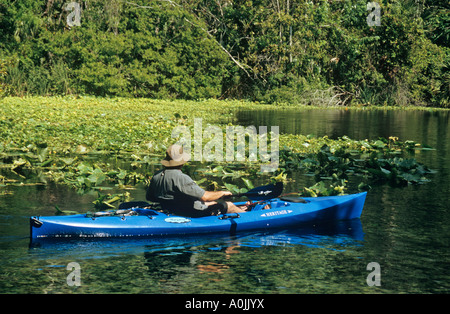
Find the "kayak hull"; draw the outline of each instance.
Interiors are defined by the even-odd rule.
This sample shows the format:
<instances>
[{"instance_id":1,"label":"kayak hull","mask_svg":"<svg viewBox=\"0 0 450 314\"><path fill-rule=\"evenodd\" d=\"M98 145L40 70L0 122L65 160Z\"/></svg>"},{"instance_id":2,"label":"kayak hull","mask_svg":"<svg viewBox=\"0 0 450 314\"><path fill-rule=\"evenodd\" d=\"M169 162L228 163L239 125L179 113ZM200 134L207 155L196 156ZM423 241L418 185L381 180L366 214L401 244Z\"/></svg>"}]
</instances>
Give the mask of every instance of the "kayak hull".
<instances>
[{"instance_id":1,"label":"kayak hull","mask_svg":"<svg viewBox=\"0 0 450 314\"><path fill-rule=\"evenodd\" d=\"M64 216L30 217L30 234L31 240L35 239L58 238L106 238L147 237L217 233L233 233L247 231L280 228L288 228L304 224L314 224L318 222L359 218L362 212L366 196L366 192L351 195L311 198L304 198L305 203L287 201L277 198L265 202L271 205L270 209L262 209L264 204L258 205L251 211L238 214L230 214L197 218L190 218L164 214L153 210L137 208L133 210L139 215L129 216L117 216L91 217L84 214Z\"/></svg>"}]
</instances>

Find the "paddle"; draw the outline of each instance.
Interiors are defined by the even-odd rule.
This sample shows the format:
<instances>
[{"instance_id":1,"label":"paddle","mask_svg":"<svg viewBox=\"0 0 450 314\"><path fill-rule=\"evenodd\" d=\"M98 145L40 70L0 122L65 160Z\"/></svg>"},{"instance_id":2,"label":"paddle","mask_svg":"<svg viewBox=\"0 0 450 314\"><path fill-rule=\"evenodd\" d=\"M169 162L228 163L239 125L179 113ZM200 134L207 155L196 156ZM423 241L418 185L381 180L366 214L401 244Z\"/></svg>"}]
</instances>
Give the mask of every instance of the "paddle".
<instances>
[{"instance_id":1,"label":"paddle","mask_svg":"<svg viewBox=\"0 0 450 314\"><path fill-rule=\"evenodd\" d=\"M266 200L278 197L282 193L283 187L283 183L278 181L275 185L271 184L254 188L245 193L234 194L223 197L223 198L238 197L246 197L250 199L255 201ZM150 206L150 204L146 202L142 201L132 201L130 202L126 202L119 205L119 209L128 209L137 207L141 207L139 208Z\"/></svg>"},{"instance_id":2,"label":"paddle","mask_svg":"<svg viewBox=\"0 0 450 314\"><path fill-rule=\"evenodd\" d=\"M245 196L251 200L266 200L278 197L282 193L283 187L283 183L278 181L275 185L271 184L254 188L245 193L242 193L225 196L224 198L235 197L241 197Z\"/></svg>"},{"instance_id":3,"label":"paddle","mask_svg":"<svg viewBox=\"0 0 450 314\"><path fill-rule=\"evenodd\" d=\"M122 210L123 209L137 208L141 208L150 206L152 205L144 201L131 201L129 202L125 202L120 204L118 209Z\"/></svg>"}]
</instances>

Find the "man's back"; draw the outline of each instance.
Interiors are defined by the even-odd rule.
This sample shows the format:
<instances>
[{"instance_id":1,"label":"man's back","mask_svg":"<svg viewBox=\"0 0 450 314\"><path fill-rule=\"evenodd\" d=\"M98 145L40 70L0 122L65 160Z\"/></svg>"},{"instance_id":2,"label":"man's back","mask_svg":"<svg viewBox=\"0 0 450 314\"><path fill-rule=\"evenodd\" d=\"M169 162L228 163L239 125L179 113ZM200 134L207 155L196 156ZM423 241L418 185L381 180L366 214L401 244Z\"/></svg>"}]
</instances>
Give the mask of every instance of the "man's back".
<instances>
[{"instance_id":1,"label":"man's back","mask_svg":"<svg viewBox=\"0 0 450 314\"><path fill-rule=\"evenodd\" d=\"M151 180L147 192L146 198L151 201L160 203L163 209L175 214L190 216L193 210L194 202L200 199L204 195L205 190L201 188L187 175L182 173L180 169L176 168L167 168L156 173Z\"/></svg>"}]
</instances>

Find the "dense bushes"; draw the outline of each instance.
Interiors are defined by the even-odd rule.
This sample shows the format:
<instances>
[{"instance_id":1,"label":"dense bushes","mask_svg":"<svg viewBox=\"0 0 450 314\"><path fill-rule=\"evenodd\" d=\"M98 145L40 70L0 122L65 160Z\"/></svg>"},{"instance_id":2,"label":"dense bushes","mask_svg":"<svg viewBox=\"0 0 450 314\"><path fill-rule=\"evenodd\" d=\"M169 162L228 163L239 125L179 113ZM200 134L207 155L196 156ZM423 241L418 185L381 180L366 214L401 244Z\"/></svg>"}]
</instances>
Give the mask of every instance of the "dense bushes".
<instances>
[{"instance_id":1,"label":"dense bushes","mask_svg":"<svg viewBox=\"0 0 450 314\"><path fill-rule=\"evenodd\" d=\"M116 3L121 9L113 13L108 11L108 2L92 1L84 3L81 27L68 28L65 19L67 15L59 2L60 10L56 10L58 0L52 4L53 11L46 14L46 18L38 19L40 26L37 30L33 28L42 8L36 7L33 13L15 13L24 21L22 30L13 32L15 37L9 48L9 75L6 79L11 94L68 94L75 93L105 96L109 95L166 98L186 98L219 97L221 92L220 88L224 70L223 64L227 60L213 40L204 36L200 28L191 25L188 21L194 19L184 10L167 8L156 10L149 10L130 7L125 11L123 4ZM118 21L111 26L111 19ZM108 14L113 16L104 18Z\"/></svg>"},{"instance_id":2,"label":"dense bushes","mask_svg":"<svg viewBox=\"0 0 450 314\"><path fill-rule=\"evenodd\" d=\"M194 99L205 98L246 98L268 102L309 102L313 104L350 104L355 103L401 105L412 104L450 107L449 93L448 2L439 0L429 1L380 1L381 26L368 26L367 0L326 1L254 0L222 0L214 1L194 0L150 1L95 0L77 1L80 5L80 26L69 26L67 20L76 11L67 8L67 0L27 0L11 2L0 0L0 95L24 95L87 94L91 95Z\"/></svg>"}]
</instances>

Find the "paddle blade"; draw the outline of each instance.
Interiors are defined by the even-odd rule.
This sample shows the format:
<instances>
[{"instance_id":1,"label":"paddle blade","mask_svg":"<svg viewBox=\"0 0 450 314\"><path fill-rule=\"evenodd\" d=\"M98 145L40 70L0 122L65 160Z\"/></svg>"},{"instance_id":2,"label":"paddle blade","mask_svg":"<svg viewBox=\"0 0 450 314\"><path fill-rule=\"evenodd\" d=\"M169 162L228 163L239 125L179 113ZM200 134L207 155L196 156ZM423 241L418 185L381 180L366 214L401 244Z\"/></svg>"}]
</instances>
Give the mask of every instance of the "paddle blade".
<instances>
[{"instance_id":1,"label":"paddle blade","mask_svg":"<svg viewBox=\"0 0 450 314\"><path fill-rule=\"evenodd\" d=\"M246 196L247 197L251 200L257 201L258 200L266 200L278 197L282 193L283 189L283 184L282 182L278 182L274 185L275 184L271 184L264 186L258 187L251 190L246 193L242 194L242 196Z\"/></svg>"}]
</instances>

